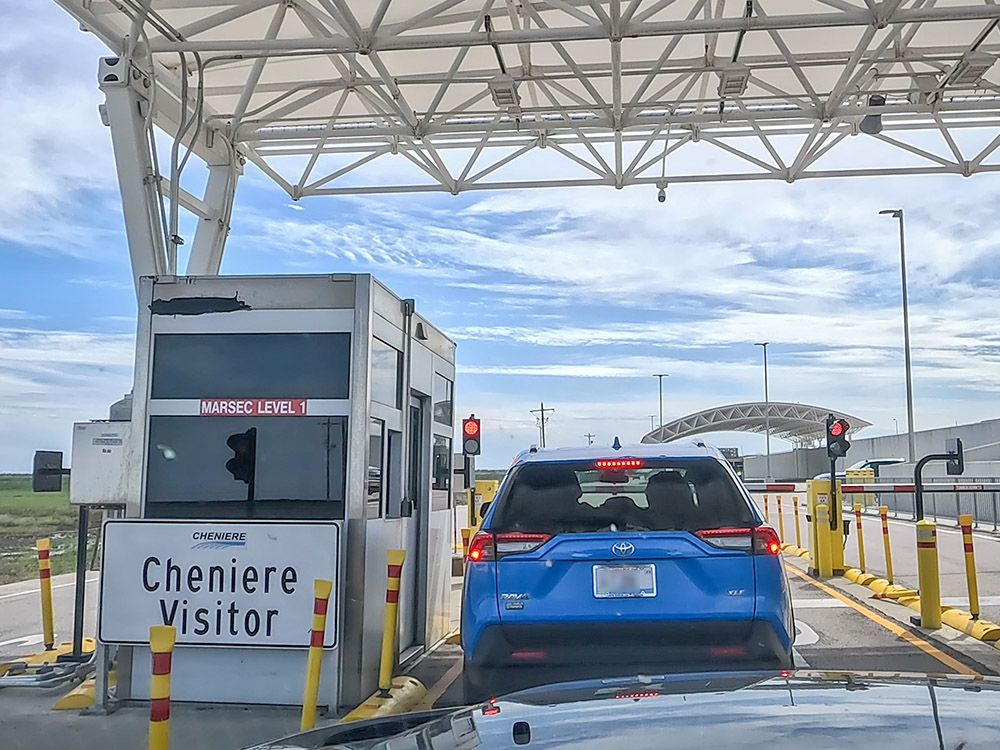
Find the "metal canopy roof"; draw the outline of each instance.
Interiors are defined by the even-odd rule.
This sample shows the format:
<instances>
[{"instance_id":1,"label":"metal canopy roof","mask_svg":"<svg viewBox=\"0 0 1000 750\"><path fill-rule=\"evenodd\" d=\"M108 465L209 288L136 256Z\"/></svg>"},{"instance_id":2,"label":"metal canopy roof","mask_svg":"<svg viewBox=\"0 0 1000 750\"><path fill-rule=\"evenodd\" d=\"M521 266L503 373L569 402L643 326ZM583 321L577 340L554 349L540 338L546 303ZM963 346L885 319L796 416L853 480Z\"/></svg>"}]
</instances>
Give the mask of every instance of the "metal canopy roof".
<instances>
[{"instance_id":1,"label":"metal canopy roof","mask_svg":"<svg viewBox=\"0 0 1000 750\"><path fill-rule=\"evenodd\" d=\"M173 137L181 127L182 80L187 80L188 140L210 164L233 146L294 197L348 193L471 190L544 186L649 184L887 174L974 173L1000 169L990 158L999 143L1000 73L990 68L1000 50L1000 7L987 0L384 0L56 0L139 72L135 80L155 87L153 120ZM856 137L863 116L882 114L882 132ZM194 197L181 195L186 208L205 208ZM831 166L829 152L843 154Z\"/></svg>"},{"instance_id":2,"label":"metal canopy roof","mask_svg":"<svg viewBox=\"0 0 1000 750\"><path fill-rule=\"evenodd\" d=\"M822 439L825 435L825 421L828 414L847 420L853 433L872 424L848 414L819 407L794 403L770 402L769 407L762 401L721 406L691 414L666 424L642 437L642 443L663 443L700 434L731 431L763 433L769 420L771 434L787 440L805 442Z\"/></svg>"}]
</instances>

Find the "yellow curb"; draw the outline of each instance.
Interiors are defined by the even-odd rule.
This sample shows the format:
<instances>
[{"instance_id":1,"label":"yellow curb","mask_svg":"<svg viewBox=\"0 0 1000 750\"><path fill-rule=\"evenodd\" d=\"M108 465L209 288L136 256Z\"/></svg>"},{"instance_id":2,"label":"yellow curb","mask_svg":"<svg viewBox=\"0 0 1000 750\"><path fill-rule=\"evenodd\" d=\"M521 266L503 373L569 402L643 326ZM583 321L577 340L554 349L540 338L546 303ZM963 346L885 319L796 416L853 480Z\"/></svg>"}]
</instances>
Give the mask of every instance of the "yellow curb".
<instances>
[{"instance_id":1,"label":"yellow curb","mask_svg":"<svg viewBox=\"0 0 1000 750\"><path fill-rule=\"evenodd\" d=\"M844 573L844 577L853 582L858 582L858 578L862 574L860 570L853 568L847 568Z\"/></svg>"},{"instance_id":2,"label":"yellow curb","mask_svg":"<svg viewBox=\"0 0 1000 750\"><path fill-rule=\"evenodd\" d=\"M871 582L877 580L875 576L871 574L865 573L861 573L858 577L857 581L860 585L869 586Z\"/></svg>"},{"instance_id":3,"label":"yellow curb","mask_svg":"<svg viewBox=\"0 0 1000 750\"><path fill-rule=\"evenodd\" d=\"M52 710L81 710L92 707L96 700L96 687L95 678L89 678L61 698L53 705ZM111 688L116 685L116 670L111 670L108 675L108 684Z\"/></svg>"},{"instance_id":4,"label":"yellow curb","mask_svg":"<svg viewBox=\"0 0 1000 750\"><path fill-rule=\"evenodd\" d=\"M990 621L980 620L973 620L970 612L949 607L942 607L942 622L947 625L979 640L989 642L995 642L1000 641L1000 627Z\"/></svg>"},{"instance_id":5,"label":"yellow curb","mask_svg":"<svg viewBox=\"0 0 1000 750\"><path fill-rule=\"evenodd\" d=\"M878 594L883 594L887 588L891 585L886 579L880 578L875 578L866 585Z\"/></svg>"},{"instance_id":6,"label":"yellow curb","mask_svg":"<svg viewBox=\"0 0 1000 750\"><path fill-rule=\"evenodd\" d=\"M921 608L920 605L920 600L919 596L900 596L897 600L899 603L912 609L919 613Z\"/></svg>"},{"instance_id":7,"label":"yellow curb","mask_svg":"<svg viewBox=\"0 0 1000 750\"><path fill-rule=\"evenodd\" d=\"M460 635L460 630L456 630L455 632L450 635L445 639L445 643L449 645L459 645L461 641Z\"/></svg>"},{"instance_id":8,"label":"yellow curb","mask_svg":"<svg viewBox=\"0 0 1000 750\"><path fill-rule=\"evenodd\" d=\"M389 697L381 697L377 691L359 706L340 720L343 723L408 712L419 703L427 691L421 682L410 676L400 676L393 679Z\"/></svg>"},{"instance_id":9,"label":"yellow curb","mask_svg":"<svg viewBox=\"0 0 1000 750\"><path fill-rule=\"evenodd\" d=\"M800 557L808 561L810 560L810 554L808 549L802 549L798 554Z\"/></svg>"},{"instance_id":10,"label":"yellow curb","mask_svg":"<svg viewBox=\"0 0 1000 750\"><path fill-rule=\"evenodd\" d=\"M35 654L14 658L8 662L0 663L0 676L6 674L10 667L15 664L24 664L28 666L41 666L55 662L59 656L73 653L73 643L65 642L49 650ZM83 638L82 651L87 654L95 650L95 638Z\"/></svg>"}]
</instances>

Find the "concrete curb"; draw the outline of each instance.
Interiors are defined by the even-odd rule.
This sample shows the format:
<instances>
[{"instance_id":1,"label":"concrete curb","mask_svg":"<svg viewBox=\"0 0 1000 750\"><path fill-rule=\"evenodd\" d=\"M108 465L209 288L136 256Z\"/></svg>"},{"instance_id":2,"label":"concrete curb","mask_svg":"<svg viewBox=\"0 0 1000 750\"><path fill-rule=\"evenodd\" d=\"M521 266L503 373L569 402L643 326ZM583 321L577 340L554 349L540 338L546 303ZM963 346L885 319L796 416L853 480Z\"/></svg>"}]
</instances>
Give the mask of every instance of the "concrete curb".
<instances>
[{"instance_id":1,"label":"concrete curb","mask_svg":"<svg viewBox=\"0 0 1000 750\"><path fill-rule=\"evenodd\" d=\"M1000 626L990 621L973 619L971 613L955 608L942 606L941 615L944 624L978 640L995 644L1000 650ZM920 609L920 599L917 591L889 583L885 580L849 567L844 574L844 578L873 590L880 598L893 599L899 603L919 613Z\"/></svg>"},{"instance_id":2,"label":"concrete curb","mask_svg":"<svg viewBox=\"0 0 1000 750\"><path fill-rule=\"evenodd\" d=\"M419 680L405 675L394 678L387 697L381 696L378 690L360 705L339 721L343 723L408 712L419 703L427 692L426 688Z\"/></svg>"},{"instance_id":3,"label":"concrete curb","mask_svg":"<svg viewBox=\"0 0 1000 750\"><path fill-rule=\"evenodd\" d=\"M1000 674L1000 643L990 643L973 638L958 630L946 625L939 630L930 630L918 628L921 636L936 646L971 660L985 670L984 674ZM907 601L901 602L898 597L894 602L886 600L892 597L877 593L873 596L864 596L865 589L874 590L873 585L879 581L888 586L886 579L877 579L864 588L840 575L831 578L817 579L875 611L907 628L913 627L908 614L903 614L895 604L897 602L911 606L920 600L914 595L900 597ZM898 586L892 586L908 594L911 590ZM799 565L795 565L800 571L807 572Z\"/></svg>"}]
</instances>

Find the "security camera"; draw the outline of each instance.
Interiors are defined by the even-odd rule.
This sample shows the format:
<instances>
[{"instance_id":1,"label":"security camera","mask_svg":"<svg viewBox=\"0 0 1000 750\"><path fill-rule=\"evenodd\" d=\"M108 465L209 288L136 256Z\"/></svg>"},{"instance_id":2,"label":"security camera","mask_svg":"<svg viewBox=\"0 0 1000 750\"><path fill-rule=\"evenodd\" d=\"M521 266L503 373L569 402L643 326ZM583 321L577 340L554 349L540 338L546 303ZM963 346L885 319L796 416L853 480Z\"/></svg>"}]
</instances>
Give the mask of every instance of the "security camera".
<instances>
[{"instance_id":1,"label":"security camera","mask_svg":"<svg viewBox=\"0 0 1000 750\"><path fill-rule=\"evenodd\" d=\"M658 192L657 197L658 202L663 203L666 201L667 196L665 188L660 188Z\"/></svg>"}]
</instances>

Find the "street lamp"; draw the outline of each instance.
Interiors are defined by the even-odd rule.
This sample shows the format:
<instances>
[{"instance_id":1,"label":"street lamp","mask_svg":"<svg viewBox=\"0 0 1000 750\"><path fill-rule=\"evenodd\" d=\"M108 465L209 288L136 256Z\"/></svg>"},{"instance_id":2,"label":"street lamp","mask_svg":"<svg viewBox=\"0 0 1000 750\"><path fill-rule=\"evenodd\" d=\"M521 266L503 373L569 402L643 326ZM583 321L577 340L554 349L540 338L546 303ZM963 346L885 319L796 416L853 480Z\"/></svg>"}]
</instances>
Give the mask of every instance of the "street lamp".
<instances>
[{"instance_id":1,"label":"street lamp","mask_svg":"<svg viewBox=\"0 0 1000 750\"><path fill-rule=\"evenodd\" d=\"M895 433L896 435L900 434L898 432L898 420L895 418L893 418Z\"/></svg>"},{"instance_id":2,"label":"street lamp","mask_svg":"<svg viewBox=\"0 0 1000 750\"><path fill-rule=\"evenodd\" d=\"M912 375L909 324L907 279L906 274L904 223L904 214L903 209L880 210L879 215L888 215L899 220L899 239L902 293L903 324L904 330L904 356L907 402L908 438L908 463L915 463L915 444L913 410Z\"/></svg>"},{"instance_id":3,"label":"street lamp","mask_svg":"<svg viewBox=\"0 0 1000 750\"><path fill-rule=\"evenodd\" d=\"M659 382L659 427L662 432L663 422L663 401L662 382L664 377L669 377L669 374L654 374L653 376L658 378ZM662 439L662 433L661 435L661 441Z\"/></svg>"},{"instance_id":4,"label":"street lamp","mask_svg":"<svg viewBox=\"0 0 1000 750\"><path fill-rule=\"evenodd\" d=\"M656 429L655 424L656 415L649 415L651 427L651 432L652 432Z\"/></svg>"},{"instance_id":5,"label":"street lamp","mask_svg":"<svg viewBox=\"0 0 1000 750\"><path fill-rule=\"evenodd\" d=\"M763 355L764 379L765 411L766 452L766 467L767 481L771 481L770 448L769 399L768 388L767 346L771 342L761 342L754 344L762 347Z\"/></svg>"}]
</instances>

